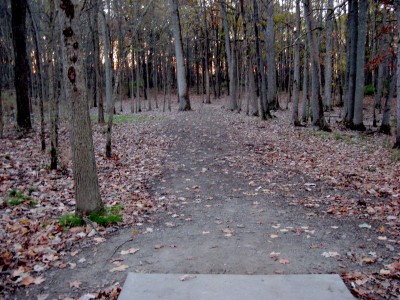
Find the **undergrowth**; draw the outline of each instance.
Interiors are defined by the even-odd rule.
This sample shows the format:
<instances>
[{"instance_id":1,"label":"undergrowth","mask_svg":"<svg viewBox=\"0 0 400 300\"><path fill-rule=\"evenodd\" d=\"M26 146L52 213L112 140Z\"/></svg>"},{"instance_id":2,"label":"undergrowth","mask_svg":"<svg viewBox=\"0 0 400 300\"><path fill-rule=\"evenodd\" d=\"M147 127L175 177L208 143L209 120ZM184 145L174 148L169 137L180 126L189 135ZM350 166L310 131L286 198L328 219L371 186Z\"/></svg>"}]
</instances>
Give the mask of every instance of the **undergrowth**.
<instances>
[{"instance_id":1,"label":"undergrowth","mask_svg":"<svg viewBox=\"0 0 400 300\"><path fill-rule=\"evenodd\" d=\"M119 204L118 205L107 207L100 211L94 212L88 216L89 220L98 224L105 227L113 224L117 224L123 221L122 217L121 212L124 206ZM75 227L85 225L85 220L80 216L73 214L64 214L59 220L61 227Z\"/></svg>"}]
</instances>

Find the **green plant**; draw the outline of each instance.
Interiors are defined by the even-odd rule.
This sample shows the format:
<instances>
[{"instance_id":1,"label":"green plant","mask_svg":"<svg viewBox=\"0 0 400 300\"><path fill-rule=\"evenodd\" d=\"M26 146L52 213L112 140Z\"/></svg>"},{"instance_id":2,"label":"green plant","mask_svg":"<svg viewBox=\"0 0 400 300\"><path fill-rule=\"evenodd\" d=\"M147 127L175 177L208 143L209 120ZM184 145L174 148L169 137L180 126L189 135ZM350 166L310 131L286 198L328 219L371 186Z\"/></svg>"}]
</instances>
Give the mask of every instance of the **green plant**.
<instances>
[{"instance_id":1,"label":"green plant","mask_svg":"<svg viewBox=\"0 0 400 300\"><path fill-rule=\"evenodd\" d=\"M28 190L28 194L30 195L34 192L35 192L36 189L34 187L30 187Z\"/></svg>"},{"instance_id":2,"label":"green plant","mask_svg":"<svg viewBox=\"0 0 400 300\"><path fill-rule=\"evenodd\" d=\"M397 149L393 150L393 151L390 158L391 160L391 161L395 162L399 162L400 160L400 149Z\"/></svg>"},{"instance_id":3,"label":"green plant","mask_svg":"<svg viewBox=\"0 0 400 300\"><path fill-rule=\"evenodd\" d=\"M366 85L364 88L364 95L369 95L367 96L373 95L375 91L374 92L374 88L373 85Z\"/></svg>"},{"instance_id":4,"label":"green plant","mask_svg":"<svg viewBox=\"0 0 400 300\"><path fill-rule=\"evenodd\" d=\"M336 132L334 133L333 134L333 138L336 140L345 140L346 138L347 137L337 132Z\"/></svg>"},{"instance_id":5,"label":"green plant","mask_svg":"<svg viewBox=\"0 0 400 300\"><path fill-rule=\"evenodd\" d=\"M14 189L12 189L9 193L7 202L12 206L16 206L28 201L29 201L32 206L32 202L33 202L30 196L26 195L25 195L20 191L18 191ZM33 205L36 205L36 201L35 204Z\"/></svg>"},{"instance_id":6,"label":"green plant","mask_svg":"<svg viewBox=\"0 0 400 300\"><path fill-rule=\"evenodd\" d=\"M85 224L84 220L80 217L74 214L64 214L59 220L60 225L63 227L74 227L81 226Z\"/></svg>"},{"instance_id":7,"label":"green plant","mask_svg":"<svg viewBox=\"0 0 400 300\"><path fill-rule=\"evenodd\" d=\"M120 222L122 222L121 210L123 209L123 205L114 205L116 206L106 207L106 208L102 210L97 212L93 212L89 217L90 220L98 224L103 226L107 226L112 224L116 224Z\"/></svg>"}]
</instances>

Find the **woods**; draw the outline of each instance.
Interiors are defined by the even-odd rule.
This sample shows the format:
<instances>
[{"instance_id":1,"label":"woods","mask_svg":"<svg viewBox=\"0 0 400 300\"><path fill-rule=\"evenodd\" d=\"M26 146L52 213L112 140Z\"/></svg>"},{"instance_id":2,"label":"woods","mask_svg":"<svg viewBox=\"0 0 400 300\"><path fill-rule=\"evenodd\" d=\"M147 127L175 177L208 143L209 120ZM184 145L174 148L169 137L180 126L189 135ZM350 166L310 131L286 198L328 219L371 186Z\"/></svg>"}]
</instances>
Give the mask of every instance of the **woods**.
<instances>
[{"instance_id":1,"label":"woods","mask_svg":"<svg viewBox=\"0 0 400 300\"><path fill-rule=\"evenodd\" d=\"M259 195L280 196L287 205L300 205L307 209L323 207L323 216L367 218L366 222L382 221L377 234L386 234L391 226L392 241L398 237L400 136L400 0L152 0L0 0L0 210L4 211L0 224L0 241L7 245L0 252L0 274L7 284L0 283L0 291L13 292L22 286L39 285L41 280L21 284L23 276L33 276L33 261L58 252L85 237L103 238L112 231L108 226L138 226L140 234L149 233L139 227L152 221L152 213L165 210L179 218L171 203L194 197L196 204L218 198L211 193L200 200L198 184L181 187L182 182L191 183L199 176L207 176L213 163L219 164L219 152L223 153L224 161L214 173L243 175L242 181L230 178L236 185L225 189L224 193L250 197ZM179 166L166 163L168 158L189 149L197 171L188 169L190 158ZM163 191L152 191L163 184L163 175L181 167L187 171ZM397 279L399 268L382 263L383 275ZM184 143L175 146L174 138L183 140L190 135L198 150ZM193 195L167 198L175 190L193 191ZM49 249L34 251L38 246L29 236L36 236ZM215 162L200 166L207 155L213 155ZM304 194L296 195L295 188L299 182ZM64 230L77 225L80 229L73 233ZM266 185L277 178L282 180L272 186ZM20 235L25 241L12 242ZM177 153L167 154L170 146ZM304 195L315 192L316 185L320 194ZM259 207L255 199L250 206ZM394 290L399 286L389 281ZM52 265L46 260L46 270Z\"/></svg>"},{"instance_id":2,"label":"woods","mask_svg":"<svg viewBox=\"0 0 400 300\"><path fill-rule=\"evenodd\" d=\"M361 131L383 124L381 132L392 134L390 121L374 119L373 125L363 114L365 95L374 95L376 109L381 110L383 98L390 93L388 86L384 86L397 71L393 64L396 56L396 46L393 42L397 37L395 18L396 1L384 1L380 4L367 1L270 1L169 1L87 1L79 16L82 37L89 37L82 43L84 82L89 107L98 107L98 121L104 123L104 111L110 108L114 86L119 84L118 99L132 98L132 112L142 112L145 100L147 109L152 109L152 102L158 105L157 93L178 89L180 110L190 110L190 93L205 94L205 102L210 103L211 88L218 99L222 93L229 94L231 110L259 116L262 120L271 118L270 110L292 108L294 126L303 125L297 120L299 104L303 109L301 121L307 126L307 114L312 113L311 123L323 130L330 130L323 113L329 113L333 107L341 107L339 119L348 128ZM43 104L52 103L52 127L55 134L59 98L64 100L65 88L60 71L66 62L61 48L61 31L59 3L44 3L32 0L5 3L2 17L4 46L13 44L15 58L10 51L2 50L2 89L6 90L15 85L17 93L16 113L19 127L30 130L30 115L34 116L37 102L41 121L42 148L45 149ZM5 106L1 112L6 115L14 113ZM22 12L11 19L13 9ZM299 100L306 99L309 93L311 105ZM116 73L120 74L120 83L116 81ZM11 27L14 34L6 34ZM54 133L51 144L55 145Z\"/></svg>"}]
</instances>

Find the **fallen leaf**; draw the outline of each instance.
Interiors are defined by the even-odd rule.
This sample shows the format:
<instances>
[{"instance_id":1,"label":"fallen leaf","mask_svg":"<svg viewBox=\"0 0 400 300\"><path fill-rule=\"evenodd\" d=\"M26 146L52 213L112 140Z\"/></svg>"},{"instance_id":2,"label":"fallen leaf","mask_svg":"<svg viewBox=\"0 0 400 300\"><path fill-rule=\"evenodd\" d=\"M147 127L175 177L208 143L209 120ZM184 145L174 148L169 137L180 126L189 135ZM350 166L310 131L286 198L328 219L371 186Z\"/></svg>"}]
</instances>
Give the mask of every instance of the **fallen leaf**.
<instances>
[{"instance_id":1,"label":"fallen leaf","mask_svg":"<svg viewBox=\"0 0 400 300\"><path fill-rule=\"evenodd\" d=\"M287 259L281 259L280 258L279 263L284 264L284 265L289 264L289 260Z\"/></svg>"},{"instance_id":2,"label":"fallen leaf","mask_svg":"<svg viewBox=\"0 0 400 300\"><path fill-rule=\"evenodd\" d=\"M323 252L322 255L323 256L327 258L339 256L341 255L337 252Z\"/></svg>"},{"instance_id":3,"label":"fallen leaf","mask_svg":"<svg viewBox=\"0 0 400 300\"><path fill-rule=\"evenodd\" d=\"M222 229L222 233L223 232L225 237L232 237L230 236L234 235L235 231L233 229L229 228L224 228L226 229Z\"/></svg>"},{"instance_id":4,"label":"fallen leaf","mask_svg":"<svg viewBox=\"0 0 400 300\"><path fill-rule=\"evenodd\" d=\"M127 250L122 250L120 253L121 255L134 254L140 250L139 248L131 248Z\"/></svg>"},{"instance_id":5,"label":"fallen leaf","mask_svg":"<svg viewBox=\"0 0 400 300\"><path fill-rule=\"evenodd\" d=\"M180 277L180 281L186 281L196 278L196 277L197 276L193 275L186 274Z\"/></svg>"},{"instance_id":6,"label":"fallen leaf","mask_svg":"<svg viewBox=\"0 0 400 300\"><path fill-rule=\"evenodd\" d=\"M154 247L154 249L158 250L164 247L164 245L162 244L156 244Z\"/></svg>"},{"instance_id":7,"label":"fallen leaf","mask_svg":"<svg viewBox=\"0 0 400 300\"><path fill-rule=\"evenodd\" d=\"M115 267L108 271L111 272L117 272L124 271L130 267L126 265L122 265Z\"/></svg>"},{"instance_id":8,"label":"fallen leaf","mask_svg":"<svg viewBox=\"0 0 400 300\"><path fill-rule=\"evenodd\" d=\"M81 284L83 284L79 281L76 280L74 281L69 282L69 286L70 288L74 288L79 289Z\"/></svg>"}]
</instances>

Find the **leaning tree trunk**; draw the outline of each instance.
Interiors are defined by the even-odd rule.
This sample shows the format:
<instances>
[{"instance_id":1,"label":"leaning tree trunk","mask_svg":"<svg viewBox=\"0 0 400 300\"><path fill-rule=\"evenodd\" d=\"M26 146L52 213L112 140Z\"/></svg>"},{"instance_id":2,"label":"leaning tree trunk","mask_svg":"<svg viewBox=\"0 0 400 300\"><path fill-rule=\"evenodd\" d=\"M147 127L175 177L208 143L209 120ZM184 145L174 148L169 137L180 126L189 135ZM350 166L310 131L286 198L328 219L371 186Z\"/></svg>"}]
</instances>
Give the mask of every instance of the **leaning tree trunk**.
<instances>
[{"instance_id":1,"label":"leaning tree trunk","mask_svg":"<svg viewBox=\"0 0 400 300\"><path fill-rule=\"evenodd\" d=\"M363 123L364 84L365 78L365 74L364 70L365 64L365 50L366 46L367 24L368 0L360 0L359 9L359 22L358 27L357 48L356 71L355 103L353 123L354 129L362 131L366 129Z\"/></svg>"},{"instance_id":2,"label":"leaning tree trunk","mask_svg":"<svg viewBox=\"0 0 400 300\"><path fill-rule=\"evenodd\" d=\"M17 108L17 124L21 130L25 133L31 129L32 127L30 115L29 96L28 92L29 90L29 63L27 58L26 41L26 23L27 0L11 0L12 16L12 23L13 43L15 60L14 61L14 71Z\"/></svg>"},{"instance_id":3,"label":"leaning tree trunk","mask_svg":"<svg viewBox=\"0 0 400 300\"><path fill-rule=\"evenodd\" d=\"M66 95L70 105L70 134L72 155L74 184L76 207L76 213L79 215L84 215L103 209L103 204L100 196L96 165L94 151L92 133L88 105L85 95L84 77L83 70L83 60L80 48L82 42L78 40L79 32L79 16L76 15L81 11L81 5L75 5L69 0L62 0L60 7L64 12L65 16L63 27L64 45L66 55L65 59L63 72L66 85Z\"/></svg>"},{"instance_id":4,"label":"leaning tree trunk","mask_svg":"<svg viewBox=\"0 0 400 300\"><path fill-rule=\"evenodd\" d=\"M179 111L186 111L191 110L188 88L186 75L184 63L183 50L181 33L179 12L177 0L170 0L172 8L172 23L174 40L176 60L178 89L179 107Z\"/></svg>"},{"instance_id":5,"label":"leaning tree trunk","mask_svg":"<svg viewBox=\"0 0 400 300\"><path fill-rule=\"evenodd\" d=\"M312 12L313 12L311 5L310 0L304 0L304 9L307 32L307 37L309 49L311 66L311 86L312 84L311 92L312 114L313 117L312 124L322 130L331 131L324 117L322 104L322 100L321 96L320 91L319 58L319 52L316 40L313 22Z\"/></svg>"}]
</instances>

